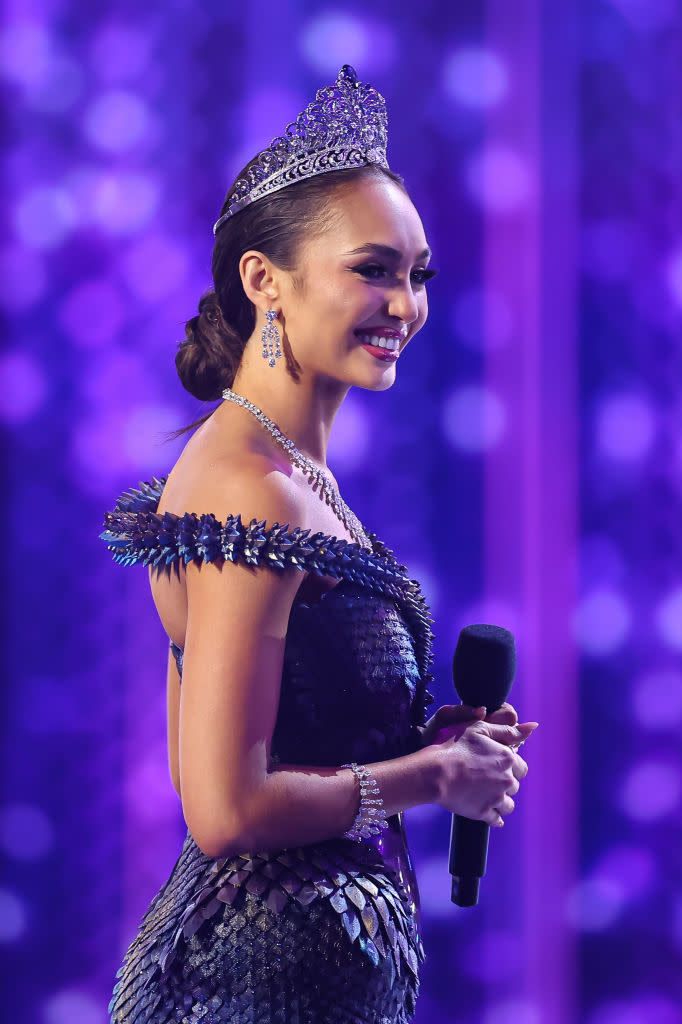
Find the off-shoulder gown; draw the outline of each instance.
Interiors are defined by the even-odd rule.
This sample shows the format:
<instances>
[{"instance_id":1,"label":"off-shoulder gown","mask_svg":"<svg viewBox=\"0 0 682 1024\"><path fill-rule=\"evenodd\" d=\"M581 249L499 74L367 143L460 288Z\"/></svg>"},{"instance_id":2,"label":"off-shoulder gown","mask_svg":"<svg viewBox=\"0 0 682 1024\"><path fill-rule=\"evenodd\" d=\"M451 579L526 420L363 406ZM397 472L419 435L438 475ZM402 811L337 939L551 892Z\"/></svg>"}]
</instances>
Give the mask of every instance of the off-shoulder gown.
<instances>
[{"instance_id":1,"label":"off-shoulder gown","mask_svg":"<svg viewBox=\"0 0 682 1024\"><path fill-rule=\"evenodd\" d=\"M178 859L168 879L152 901L118 971L110 1008L112 1024L404 1024L413 1019L424 953L420 932L419 895L401 813L388 817L389 829L363 842L340 837L286 849L252 850L218 860L203 854L188 831ZM340 580L316 602L295 601L288 622L278 711L271 747L272 763L336 766L353 761L369 763L398 757L418 749L430 696L431 616L419 586L373 533L368 533L373 549L329 535L254 519L246 526L237 513L220 522L212 515L156 513L167 476L125 492L105 518L103 538L118 564L151 566L170 574L189 562L241 562L261 571L278 572L289 566ZM171 642L171 649L182 676L183 650Z\"/></svg>"}]
</instances>

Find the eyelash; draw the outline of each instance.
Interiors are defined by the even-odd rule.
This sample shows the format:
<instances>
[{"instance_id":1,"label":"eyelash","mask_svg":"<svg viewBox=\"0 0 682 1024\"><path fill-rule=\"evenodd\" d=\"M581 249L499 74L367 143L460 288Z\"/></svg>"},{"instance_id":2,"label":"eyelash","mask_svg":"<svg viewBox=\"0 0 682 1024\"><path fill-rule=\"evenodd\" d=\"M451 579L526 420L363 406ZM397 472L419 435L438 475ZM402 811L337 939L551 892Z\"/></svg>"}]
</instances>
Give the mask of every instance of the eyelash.
<instances>
[{"instance_id":1,"label":"eyelash","mask_svg":"<svg viewBox=\"0 0 682 1024\"><path fill-rule=\"evenodd\" d=\"M438 270L434 268L416 268L418 269L414 272L424 276L417 280L417 284L424 284L438 273ZM360 267L353 268L358 272L364 275L369 271L374 270L379 270L383 271L386 269L382 266L377 264L368 264ZM373 280L377 280L377 278L369 278Z\"/></svg>"}]
</instances>

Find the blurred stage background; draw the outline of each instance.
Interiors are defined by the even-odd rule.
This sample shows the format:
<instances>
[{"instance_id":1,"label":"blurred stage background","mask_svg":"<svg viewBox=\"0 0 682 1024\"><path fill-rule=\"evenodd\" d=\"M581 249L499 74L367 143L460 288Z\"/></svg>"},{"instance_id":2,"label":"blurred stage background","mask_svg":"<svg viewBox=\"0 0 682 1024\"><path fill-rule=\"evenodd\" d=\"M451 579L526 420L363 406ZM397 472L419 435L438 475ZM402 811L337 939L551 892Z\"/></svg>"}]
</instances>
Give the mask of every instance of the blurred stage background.
<instances>
[{"instance_id":1,"label":"blurred stage background","mask_svg":"<svg viewBox=\"0 0 682 1024\"><path fill-rule=\"evenodd\" d=\"M383 394L352 391L338 419L329 458L348 500L422 582L436 621L436 704L453 701L449 664L458 632L467 622L495 621L516 633L519 656L515 701L522 716L543 723L527 750L531 771L505 829L491 837L490 865L478 910L458 910L449 902L448 814L428 805L405 815L421 885L427 954L416 1024L678 1024L682 1019L682 765L680 743L682 720L682 398L682 7L674 0L461 0L457 3L281 3L5 0L0 46L5 112L0 298L4 318L0 415L4 426L5 554L0 930L6 973L2 1017L23 1024L104 1024L115 971L146 906L176 860L185 827L166 771L164 682L167 647L142 570L117 568L99 538L103 514L122 490L168 471L180 449L159 439L205 410L182 391L173 366L175 347L210 277L211 229L233 175L350 62L387 97L390 164L405 175L441 272L430 289L431 319L401 361L396 385Z\"/></svg>"}]
</instances>

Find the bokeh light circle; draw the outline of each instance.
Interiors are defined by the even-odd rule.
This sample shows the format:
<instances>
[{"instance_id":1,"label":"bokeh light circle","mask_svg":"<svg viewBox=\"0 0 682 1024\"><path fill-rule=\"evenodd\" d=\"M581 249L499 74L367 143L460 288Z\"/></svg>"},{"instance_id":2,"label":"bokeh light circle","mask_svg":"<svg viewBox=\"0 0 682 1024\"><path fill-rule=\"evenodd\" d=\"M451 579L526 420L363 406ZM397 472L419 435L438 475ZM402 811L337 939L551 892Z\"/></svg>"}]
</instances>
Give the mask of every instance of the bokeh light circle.
<instances>
[{"instance_id":1,"label":"bokeh light circle","mask_svg":"<svg viewBox=\"0 0 682 1024\"><path fill-rule=\"evenodd\" d=\"M25 906L21 899L11 890L7 888L0 888L0 942L9 943L16 941L23 935L27 927L27 914Z\"/></svg>"},{"instance_id":2,"label":"bokeh light circle","mask_svg":"<svg viewBox=\"0 0 682 1024\"><path fill-rule=\"evenodd\" d=\"M107 152L118 153L128 150L137 145L145 135L149 135L151 130L151 120L146 106L140 97L133 93L122 89L112 89L93 98L84 116L83 127L85 134L93 145Z\"/></svg>"},{"instance_id":3,"label":"bokeh light circle","mask_svg":"<svg viewBox=\"0 0 682 1024\"><path fill-rule=\"evenodd\" d=\"M62 55L53 55L44 69L42 78L26 87L25 96L26 105L39 112L57 115L68 111L80 97L84 88L84 76L78 63Z\"/></svg>"},{"instance_id":4,"label":"bokeh light circle","mask_svg":"<svg viewBox=\"0 0 682 1024\"><path fill-rule=\"evenodd\" d=\"M43 1013L41 1024L103 1024L102 1017L102 1009L100 1003L85 992L74 988L60 991L46 1000L43 1006Z\"/></svg>"},{"instance_id":5,"label":"bokeh light circle","mask_svg":"<svg viewBox=\"0 0 682 1024\"><path fill-rule=\"evenodd\" d=\"M83 226L95 225L112 237L121 237L134 234L147 224L154 216L158 210L161 198L160 187L157 177L150 173L114 168L101 169L91 165L82 163L75 166L65 177L62 184L69 196Z\"/></svg>"},{"instance_id":6,"label":"bokeh light circle","mask_svg":"<svg viewBox=\"0 0 682 1024\"><path fill-rule=\"evenodd\" d=\"M30 86L43 80L50 59L52 48L52 41L46 27L39 22L26 17L12 21L8 21L0 33L0 74L18 85Z\"/></svg>"},{"instance_id":7,"label":"bokeh light circle","mask_svg":"<svg viewBox=\"0 0 682 1024\"><path fill-rule=\"evenodd\" d=\"M17 235L27 246L39 249L50 249L61 245L77 223L76 211L67 192L62 188L46 185L39 185L28 190L18 201L14 211L14 228Z\"/></svg>"},{"instance_id":8,"label":"bokeh light circle","mask_svg":"<svg viewBox=\"0 0 682 1024\"><path fill-rule=\"evenodd\" d=\"M483 387L473 385L457 389L443 403L442 418L444 433L453 446L462 451L472 453L481 453L496 446L504 434L506 426L506 410L500 398L492 391Z\"/></svg>"},{"instance_id":9,"label":"bokeh light circle","mask_svg":"<svg viewBox=\"0 0 682 1024\"><path fill-rule=\"evenodd\" d=\"M650 994L628 993L625 998L610 1000L599 1005L589 1016L587 1024L682 1024L682 1012L678 1004L657 993Z\"/></svg>"},{"instance_id":10,"label":"bokeh light circle","mask_svg":"<svg viewBox=\"0 0 682 1024\"><path fill-rule=\"evenodd\" d=\"M606 585L595 587L582 598L575 613L573 623L575 637L581 649L587 654L595 656L606 656L621 648L629 634L631 622L631 612L622 594Z\"/></svg>"},{"instance_id":11,"label":"bokeh light circle","mask_svg":"<svg viewBox=\"0 0 682 1024\"><path fill-rule=\"evenodd\" d=\"M609 927L617 920L624 903L624 895L621 887L613 880L601 878L591 878L579 881L568 895L566 911L568 919L573 926L584 931L600 931Z\"/></svg>"},{"instance_id":12,"label":"bokeh light circle","mask_svg":"<svg viewBox=\"0 0 682 1024\"><path fill-rule=\"evenodd\" d=\"M10 243L0 250L0 305L10 313L19 313L29 308L42 298L45 292L47 281L43 257L40 253L23 245Z\"/></svg>"},{"instance_id":13,"label":"bokeh light circle","mask_svg":"<svg viewBox=\"0 0 682 1024\"><path fill-rule=\"evenodd\" d=\"M508 87L508 72L502 60L492 51L481 47L462 47L445 59L442 75L443 87L447 96L464 106L479 109L489 108L499 103L506 94Z\"/></svg>"},{"instance_id":14,"label":"bokeh light circle","mask_svg":"<svg viewBox=\"0 0 682 1024\"><path fill-rule=\"evenodd\" d=\"M633 844L619 843L606 849L593 870L591 877L619 887L624 903L640 898L645 894L657 876L658 865L651 850Z\"/></svg>"},{"instance_id":15,"label":"bokeh light circle","mask_svg":"<svg viewBox=\"0 0 682 1024\"><path fill-rule=\"evenodd\" d=\"M653 443L656 431L655 417L651 402L642 396L635 394L612 395L602 399L597 410L596 425L596 439L599 452L605 457L622 462L631 462L640 460L648 454Z\"/></svg>"},{"instance_id":16,"label":"bokeh light circle","mask_svg":"<svg viewBox=\"0 0 682 1024\"><path fill-rule=\"evenodd\" d=\"M620 800L622 808L631 819L643 823L650 823L669 816L678 811L682 792L682 766L678 763L660 759L653 758L640 761L628 771L621 791Z\"/></svg>"},{"instance_id":17,"label":"bokeh light circle","mask_svg":"<svg viewBox=\"0 0 682 1024\"><path fill-rule=\"evenodd\" d=\"M543 1024L539 1009L529 1000L517 997L494 1002L485 1009L480 1019L482 1024Z\"/></svg>"},{"instance_id":18,"label":"bokeh light circle","mask_svg":"<svg viewBox=\"0 0 682 1024\"><path fill-rule=\"evenodd\" d=\"M10 426L17 426L26 422L41 409L47 394L47 384L45 372L38 362L30 355L18 350L11 350L0 354L0 377L2 384L0 391L0 420Z\"/></svg>"},{"instance_id":19,"label":"bokeh light circle","mask_svg":"<svg viewBox=\"0 0 682 1024\"><path fill-rule=\"evenodd\" d=\"M130 765L126 773L125 789L126 805L135 816L137 821L157 824L175 817L178 809L177 795L169 779L168 773L167 754L165 746L145 749L144 753L135 764Z\"/></svg>"},{"instance_id":20,"label":"bokeh light circle","mask_svg":"<svg viewBox=\"0 0 682 1024\"><path fill-rule=\"evenodd\" d=\"M666 273L667 282L674 301L678 306L682 307L682 245L678 250L673 253L668 263Z\"/></svg>"},{"instance_id":21,"label":"bokeh light circle","mask_svg":"<svg viewBox=\"0 0 682 1024\"><path fill-rule=\"evenodd\" d=\"M646 728L661 730L669 729L676 730L682 725L682 671L671 668L646 673L634 682L632 688L632 708L637 721Z\"/></svg>"},{"instance_id":22,"label":"bokeh light circle","mask_svg":"<svg viewBox=\"0 0 682 1024\"><path fill-rule=\"evenodd\" d=\"M92 216L111 236L127 235L137 231L151 220L159 208L161 196L159 184L155 177L149 174L132 171L120 171L101 175L92 195Z\"/></svg>"},{"instance_id":23,"label":"bokeh light circle","mask_svg":"<svg viewBox=\"0 0 682 1024\"><path fill-rule=\"evenodd\" d=\"M313 17L304 27L300 37L300 49L307 63L318 72L335 77L342 65L347 63L361 69L369 64L372 70L369 80L375 86L372 76L392 65L396 56L396 43L393 29L385 22L377 18L364 16L360 17L341 11L329 12L325 11ZM359 69L360 80L366 81Z\"/></svg>"},{"instance_id":24,"label":"bokeh light circle","mask_svg":"<svg viewBox=\"0 0 682 1024\"><path fill-rule=\"evenodd\" d=\"M484 208L492 213L501 214L513 213L526 204L531 192L531 183L530 174L527 164L520 154L511 148L500 144L491 144L480 153L471 158L465 172L465 180L468 191Z\"/></svg>"},{"instance_id":25,"label":"bokeh light circle","mask_svg":"<svg viewBox=\"0 0 682 1024\"><path fill-rule=\"evenodd\" d=\"M45 813L39 807L27 804L14 803L5 805L0 808L0 845L7 854L20 861L35 861L45 856L51 848L54 841L53 828Z\"/></svg>"},{"instance_id":26,"label":"bokeh light circle","mask_svg":"<svg viewBox=\"0 0 682 1024\"><path fill-rule=\"evenodd\" d=\"M682 651L682 586L676 587L661 600L655 612L655 618L660 635L666 645L676 651Z\"/></svg>"}]
</instances>

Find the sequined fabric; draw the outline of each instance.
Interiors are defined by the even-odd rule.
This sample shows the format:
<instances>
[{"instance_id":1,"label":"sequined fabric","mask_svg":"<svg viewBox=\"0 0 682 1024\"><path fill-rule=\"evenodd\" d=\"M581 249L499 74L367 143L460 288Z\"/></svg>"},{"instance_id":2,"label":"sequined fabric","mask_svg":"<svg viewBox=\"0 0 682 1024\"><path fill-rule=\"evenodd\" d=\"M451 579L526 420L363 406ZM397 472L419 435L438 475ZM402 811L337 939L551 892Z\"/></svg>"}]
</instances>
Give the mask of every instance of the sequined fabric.
<instances>
[{"instance_id":1,"label":"sequined fabric","mask_svg":"<svg viewBox=\"0 0 682 1024\"><path fill-rule=\"evenodd\" d=\"M118 973L110 1008L112 1024L166 1024L172 1022L215 1024L407 1024L412 1019L419 986L418 967L425 957L420 935L419 898L401 814L390 817L388 831L361 843L340 837L285 850L251 851L218 861L203 854L189 832L170 878L154 899ZM153 565L160 571L177 571L180 562L238 560L276 571L288 565L341 580L313 604L299 600L292 606L286 640L279 707L271 747L272 762L319 765L378 761L400 756L419 747L418 725L425 723L431 655L430 616L418 586L372 533L372 551L331 536L253 520L247 527L234 515L221 524L212 516L155 514L165 481L164 477L125 493L106 517L103 537L118 563ZM170 645L182 676L183 651Z\"/></svg>"}]
</instances>

